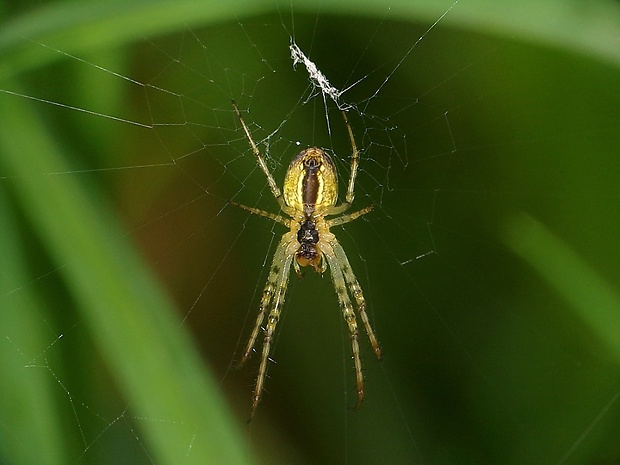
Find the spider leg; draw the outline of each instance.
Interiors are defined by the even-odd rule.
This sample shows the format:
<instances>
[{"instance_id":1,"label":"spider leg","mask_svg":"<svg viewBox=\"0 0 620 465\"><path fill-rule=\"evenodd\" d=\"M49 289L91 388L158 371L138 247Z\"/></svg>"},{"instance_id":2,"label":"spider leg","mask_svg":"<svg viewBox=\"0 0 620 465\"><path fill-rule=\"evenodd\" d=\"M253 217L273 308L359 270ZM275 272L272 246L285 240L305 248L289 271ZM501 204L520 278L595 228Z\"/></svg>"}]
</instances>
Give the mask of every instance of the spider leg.
<instances>
[{"instance_id":1,"label":"spider leg","mask_svg":"<svg viewBox=\"0 0 620 465\"><path fill-rule=\"evenodd\" d=\"M347 117L346 112L342 111L343 118L346 125L352 148L351 165L350 177L349 180L348 187L345 199L346 204L350 206L354 199L354 191L355 183L359 165L359 152L357 148L355 140L352 129Z\"/></svg>"},{"instance_id":2,"label":"spider leg","mask_svg":"<svg viewBox=\"0 0 620 465\"><path fill-rule=\"evenodd\" d=\"M265 161L252 137L250 132L244 121L235 101L232 100L233 107L243 129L245 135L251 147L259 166L265 175L267 179L270 189L273 195L283 211L287 212L290 210L286 205L282 196L282 194Z\"/></svg>"},{"instance_id":3,"label":"spider leg","mask_svg":"<svg viewBox=\"0 0 620 465\"><path fill-rule=\"evenodd\" d=\"M364 296L360 285L351 267L345 252L339 242L334 239L330 244L334 251L336 259L340 265L346 282L357 303L357 310L363 323L374 353L379 360L381 359L381 350L369 320L368 315L365 310L366 304Z\"/></svg>"},{"instance_id":4,"label":"spider leg","mask_svg":"<svg viewBox=\"0 0 620 465\"><path fill-rule=\"evenodd\" d=\"M249 358L256 342L257 337L263 323L267 310L269 307L276 289L281 279L284 267L281 265L286 262L286 256L288 247L291 241L290 234L284 235L275 252L268 277L261 299L259 307L259 312L253 329L243 354L239 362L237 363L236 368L241 368Z\"/></svg>"},{"instance_id":5,"label":"spider leg","mask_svg":"<svg viewBox=\"0 0 620 465\"><path fill-rule=\"evenodd\" d=\"M355 410L359 409L364 399L364 391L362 367L359 347L357 322L353 307L347 291L346 282L343 273L341 264L333 248L328 242L320 246L326 258L330 268L330 272L335 289L344 318L347 324L351 340L356 379L357 400Z\"/></svg>"},{"instance_id":6,"label":"spider leg","mask_svg":"<svg viewBox=\"0 0 620 465\"><path fill-rule=\"evenodd\" d=\"M290 221L279 215L275 214L259 209L241 204L234 201L229 201L230 204L251 212L256 215L266 217L276 222L289 226Z\"/></svg>"},{"instance_id":7,"label":"spider leg","mask_svg":"<svg viewBox=\"0 0 620 465\"><path fill-rule=\"evenodd\" d=\"M244 363L251 353L264 319L267 307L271 305L264 330L264 336L261 357L255 388L253 394L249 421L253 418L262 395L273 335L280 316L282 306L284 302L290 268L294 256L294 252L297 248L295 244L296 238L294 234L289 233L284 235L275 253L267 284L264 290L256 323L240 364Z\"/></svg>"},{"instance_id":8,"label":"spider leg","mask_svg":"<svg viewBox=\"0 0 620 465\"><path fill-rule=\"evenodd\" d=\"M374 205L369 205L363 209L358 211L327 220L327 226L330 228L334 226L340 225L352 221L369 212L373 210ZM330 212L329 215L335 214Z\"/></svg>"},{"instance_id":9,"label":"spider leg","mask_svg":"<svg viewBox=\"0 0 620 465\"><path fill-rule=\"evenodd\" d=\"M359 166L359 151L357 147L351 126L349 122L345 111L341 111L346 125L352 148L351 163L350 173L347 190L345 198L345 202L336 207L332 207L332 208L328 215L333 215L342 213L350 208L355 196L354 190Z\"/></svg>"}]
</instances>

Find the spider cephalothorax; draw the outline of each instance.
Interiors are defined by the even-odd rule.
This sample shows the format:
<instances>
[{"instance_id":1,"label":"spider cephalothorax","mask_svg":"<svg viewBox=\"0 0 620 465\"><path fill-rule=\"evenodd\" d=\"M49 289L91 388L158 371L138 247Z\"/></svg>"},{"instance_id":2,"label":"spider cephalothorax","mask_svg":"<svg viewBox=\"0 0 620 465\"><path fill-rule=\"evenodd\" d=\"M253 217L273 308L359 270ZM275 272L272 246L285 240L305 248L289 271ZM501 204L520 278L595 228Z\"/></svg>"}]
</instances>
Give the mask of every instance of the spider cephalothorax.
<instances>
[{"instance_id":1,"label":"spider cephalothorax","mask_svg":"<svg viewBox=\"0 0 620 465\"><path fill-rule=\"evenodd\" d=\"M289 232L285 233L276 249L267 282L262 295L257 319L239 364L244 365L251 353L262 328L264 335L260 364L250 412L253 417L262 394L273 336L284 300L291 265L301 275L300 267L311 266L319 273L325 272L328 266L342 312L350 333L356 376L357 402L356 409L360 407L364 397L363 378L358 337L357 321L351 298L353 298L374 352L379 359L382 354L365 310L366 305L362 290L352 270L344 250L330 230L331 227L352 221L372 210L372 205L353 213L343 214L352 205L359 160L359 155L351 128L344 112L343 113L352 148L351 169L345 201L337 206L338 190L338 179L335 166L329 155L322 149L314 147L301 151L291 162L286 173L282 192L275 181L253 139L234 101L233 106L259 166L266 176L270 189L281 209L290 218L232 202L236 205L258 215L266 217L289 227ZM325 217L341 215L330 219ZM268 321L263 328L266 316Z\"/></svg>"},{"instance_id":2,"label":"spider cephalothorax","mask_svg":"<svg viewBox=\"0 0 620 465\"><path fill-rule=\"evenodd\" d=\"M316 227L316 223L310 219L305 219L301 224L297 234L297 240L300 245L296 255L297 263L301 266L307 266L312 265L317 272L320 272L321 257L320 250L318 250L317 245L319 241L319 233Z\"/></svg>"}]
</instances>

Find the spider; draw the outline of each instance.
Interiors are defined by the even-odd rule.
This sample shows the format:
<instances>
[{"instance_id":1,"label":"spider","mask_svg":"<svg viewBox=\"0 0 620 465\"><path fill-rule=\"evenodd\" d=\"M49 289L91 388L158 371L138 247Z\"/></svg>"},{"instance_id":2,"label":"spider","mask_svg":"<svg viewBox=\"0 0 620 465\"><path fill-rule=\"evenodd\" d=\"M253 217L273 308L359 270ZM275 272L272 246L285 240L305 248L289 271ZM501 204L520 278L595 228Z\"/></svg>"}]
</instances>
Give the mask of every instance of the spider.
<instances>
[{"instance_id":1,"label":"spider","mask_svg":"<svg viewBox=\"0 0 620 465\"><path fill-rule=\"evenodd\" d=\"M232 105L259 166L265 175L271 191L280 208L289 218L262 210L231 202L244 209L282 224L290 228L282 237L276 249L266 284L260 302L258 316L242 356L236 367L244 365L253 350L261 328L264 334L261 358L256 383L253 393L250 420L254 415L262 396L271 346L284 301L291 264L301 277L300 267L311 266L317 272L323 275L328 266L340 306L350 334L355 371L357 396L356 409L361 406L364 396L363 376L358 337L358 327L351 297L355 300L357 311L364 326L374 353L380 360L381 351L365 309L366 305L361 286L352 270L344 250L329 228L352 221L372 210L372 205L355 212L343 214L351 207L359 162L359 155L352 130L345 112L342 112L352 148L350 176L345 201L337 206L338 184L336 168L330 156L323 149L312 147L301 151L291 162L286 173L282 192L277 185L247 127L234 100ZM339 215L329 220L325 217ZM263 327L265 316L268 320Z\"/></svg>"}]
</instances>

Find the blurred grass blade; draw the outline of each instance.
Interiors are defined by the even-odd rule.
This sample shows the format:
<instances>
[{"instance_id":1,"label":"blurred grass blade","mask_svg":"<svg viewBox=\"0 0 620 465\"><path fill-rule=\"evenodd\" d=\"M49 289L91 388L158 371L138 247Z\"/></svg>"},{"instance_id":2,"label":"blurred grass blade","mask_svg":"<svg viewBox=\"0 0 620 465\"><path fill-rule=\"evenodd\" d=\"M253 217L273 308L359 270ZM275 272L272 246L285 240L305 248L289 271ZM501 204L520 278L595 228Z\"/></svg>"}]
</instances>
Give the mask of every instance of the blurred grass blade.
<instances>
[{"instance_id":1,"label":"blurred grass blade","mask_svg":"<svg viewBox=\"0 0 620 465\"><path fill-rule=\"evenodd\" d=\"M24 253L4 186L0 186L0 325L5 335L0 341L0 411L1 424L0 461L4 458L8 459L8 463L61 465L69 462L64 454L66 449L62 433L61 417L56 410L54 393L58 386L46 370L32 364L25 354L39 353L44 332L44 323L36 311L39 303L36 295L28 286L22 287L29 279L22 260ZM21 287L20 292L11 292ZM44 346L49 345L48 339Z\"/></svg>"},{"instance_id":2,"label":"blurred grass blade","mask_svg":"<svg viewBox=\"0 0 620 465\"><path fill-rule=\"evenodd\" d=\"M532 217L524 215L512 221L509 227L507 238L508 245L536 270L542 278L564 298L585 323L586 322L620 362L620 297L615 289L600 276L580 257L563 242Z\"/></svg>"},{"instance_id":3,"label":"blurred grass blade","mask_svg":"<svg viewBox=\"0 0 620 465\"><path fill-rule=\"evenodd\" d=\"M234 21L273 10L275 4L270 0L246 0L234 2L193 0L170 1L166 0L119 0L106 2L56 3L6 22L0 30L0 53L4 62L0 70L0 80L62 58L65 53L82 53L104 47L111 47L189 27L225 21ZM444 1L419 1L401 0L391 1L386 11L386 2L358 2L350 0L336 0L323 4L322 11L327 14L350 14L427 23L434 21L451 8L441 21L442 26L453 25L462 28L541 43L599 57L620 66L620 51L616 39L620 24L620 12L617 3L607 0L590 0L586 9L585 3L560 0L510 2L490 0ZM314 11L317 6L315 0L300 0L295 3L295 12ZM36 43L28 43L23 39L30 39L61 51L53 55Z\"/></svg>"},{"instance_id":4,"label":"blurred grass blade","mask_svg":"<svg viewBox=\"0 0 620 465\"><path fill-rule=\"evenodd\" d=\"M206 2L202 0L187 0L176 2L165 0L140 0L122 1L72 3L58 2L5 22L0 30L0 55L4 64L0 69L0 80L9 78L29 70L62 58L67 54L78 54L106 47L112 47L194 26L236 19L239 13L247 15L268 9L272 3L248 0L241 2ZM48 47L60 51L54 55Z\"/></svg>"},{"instance_id":5,"label":"blurred grass blade","mask_svg":"<svg viewBox=\"0 0 620 465\"><path fill-rule=\"evenodd\" d=\"M139 423L158 463L176 464L182 455L185 463L247 463L247 450L237 431L213 380L208 378L184 328L176 318L168 300L149 275L113 219L77 177L44 175L36 173L66 172L70 170L63 160L62 152L28 103L18 98L0 99L0 125L4 135L0 140L0 170L9 178L15 195L51 257L62 267L61 272L99 348L109 365L134 414L145 419L163 419L174 424L174 429L157 421L147 421Z\"/></svg>"}]
</instances>

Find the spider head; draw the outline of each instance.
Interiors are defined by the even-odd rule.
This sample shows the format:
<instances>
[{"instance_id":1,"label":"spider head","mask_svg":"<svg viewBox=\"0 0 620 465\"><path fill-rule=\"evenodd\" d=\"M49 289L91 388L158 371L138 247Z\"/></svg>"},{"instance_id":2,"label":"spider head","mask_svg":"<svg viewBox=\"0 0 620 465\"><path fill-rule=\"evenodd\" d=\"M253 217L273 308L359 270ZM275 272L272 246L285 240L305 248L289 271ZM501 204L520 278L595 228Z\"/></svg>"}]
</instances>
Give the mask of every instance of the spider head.
<instances>
[{"instance_id":1,"label":"spider head","mask_svg":"<svg viewBox=\"0 0 620 465\"><path fill-rule=\"evenodd\" d=\"M284 180L283 193L285 203L301 215L308 217L315 213L320 214L336 204L338 192L338 185L336 168L329 155L320 148L313 147L302 151L294 158L289 166Z\"/></svg>"},{"instance_id":2,"label":"spider head","mask_svg":"<svg viewBox=\"0 0 620 465\"><path fill-rule=\"evenodd\" d=\"M303 267L308 266L313 266L316 272L320 272L321 266L321 256L317 249L315 245L309 244L302 244L299 249L296 255L296 259L298 264Z\"/></svg>"}]
</instances>

